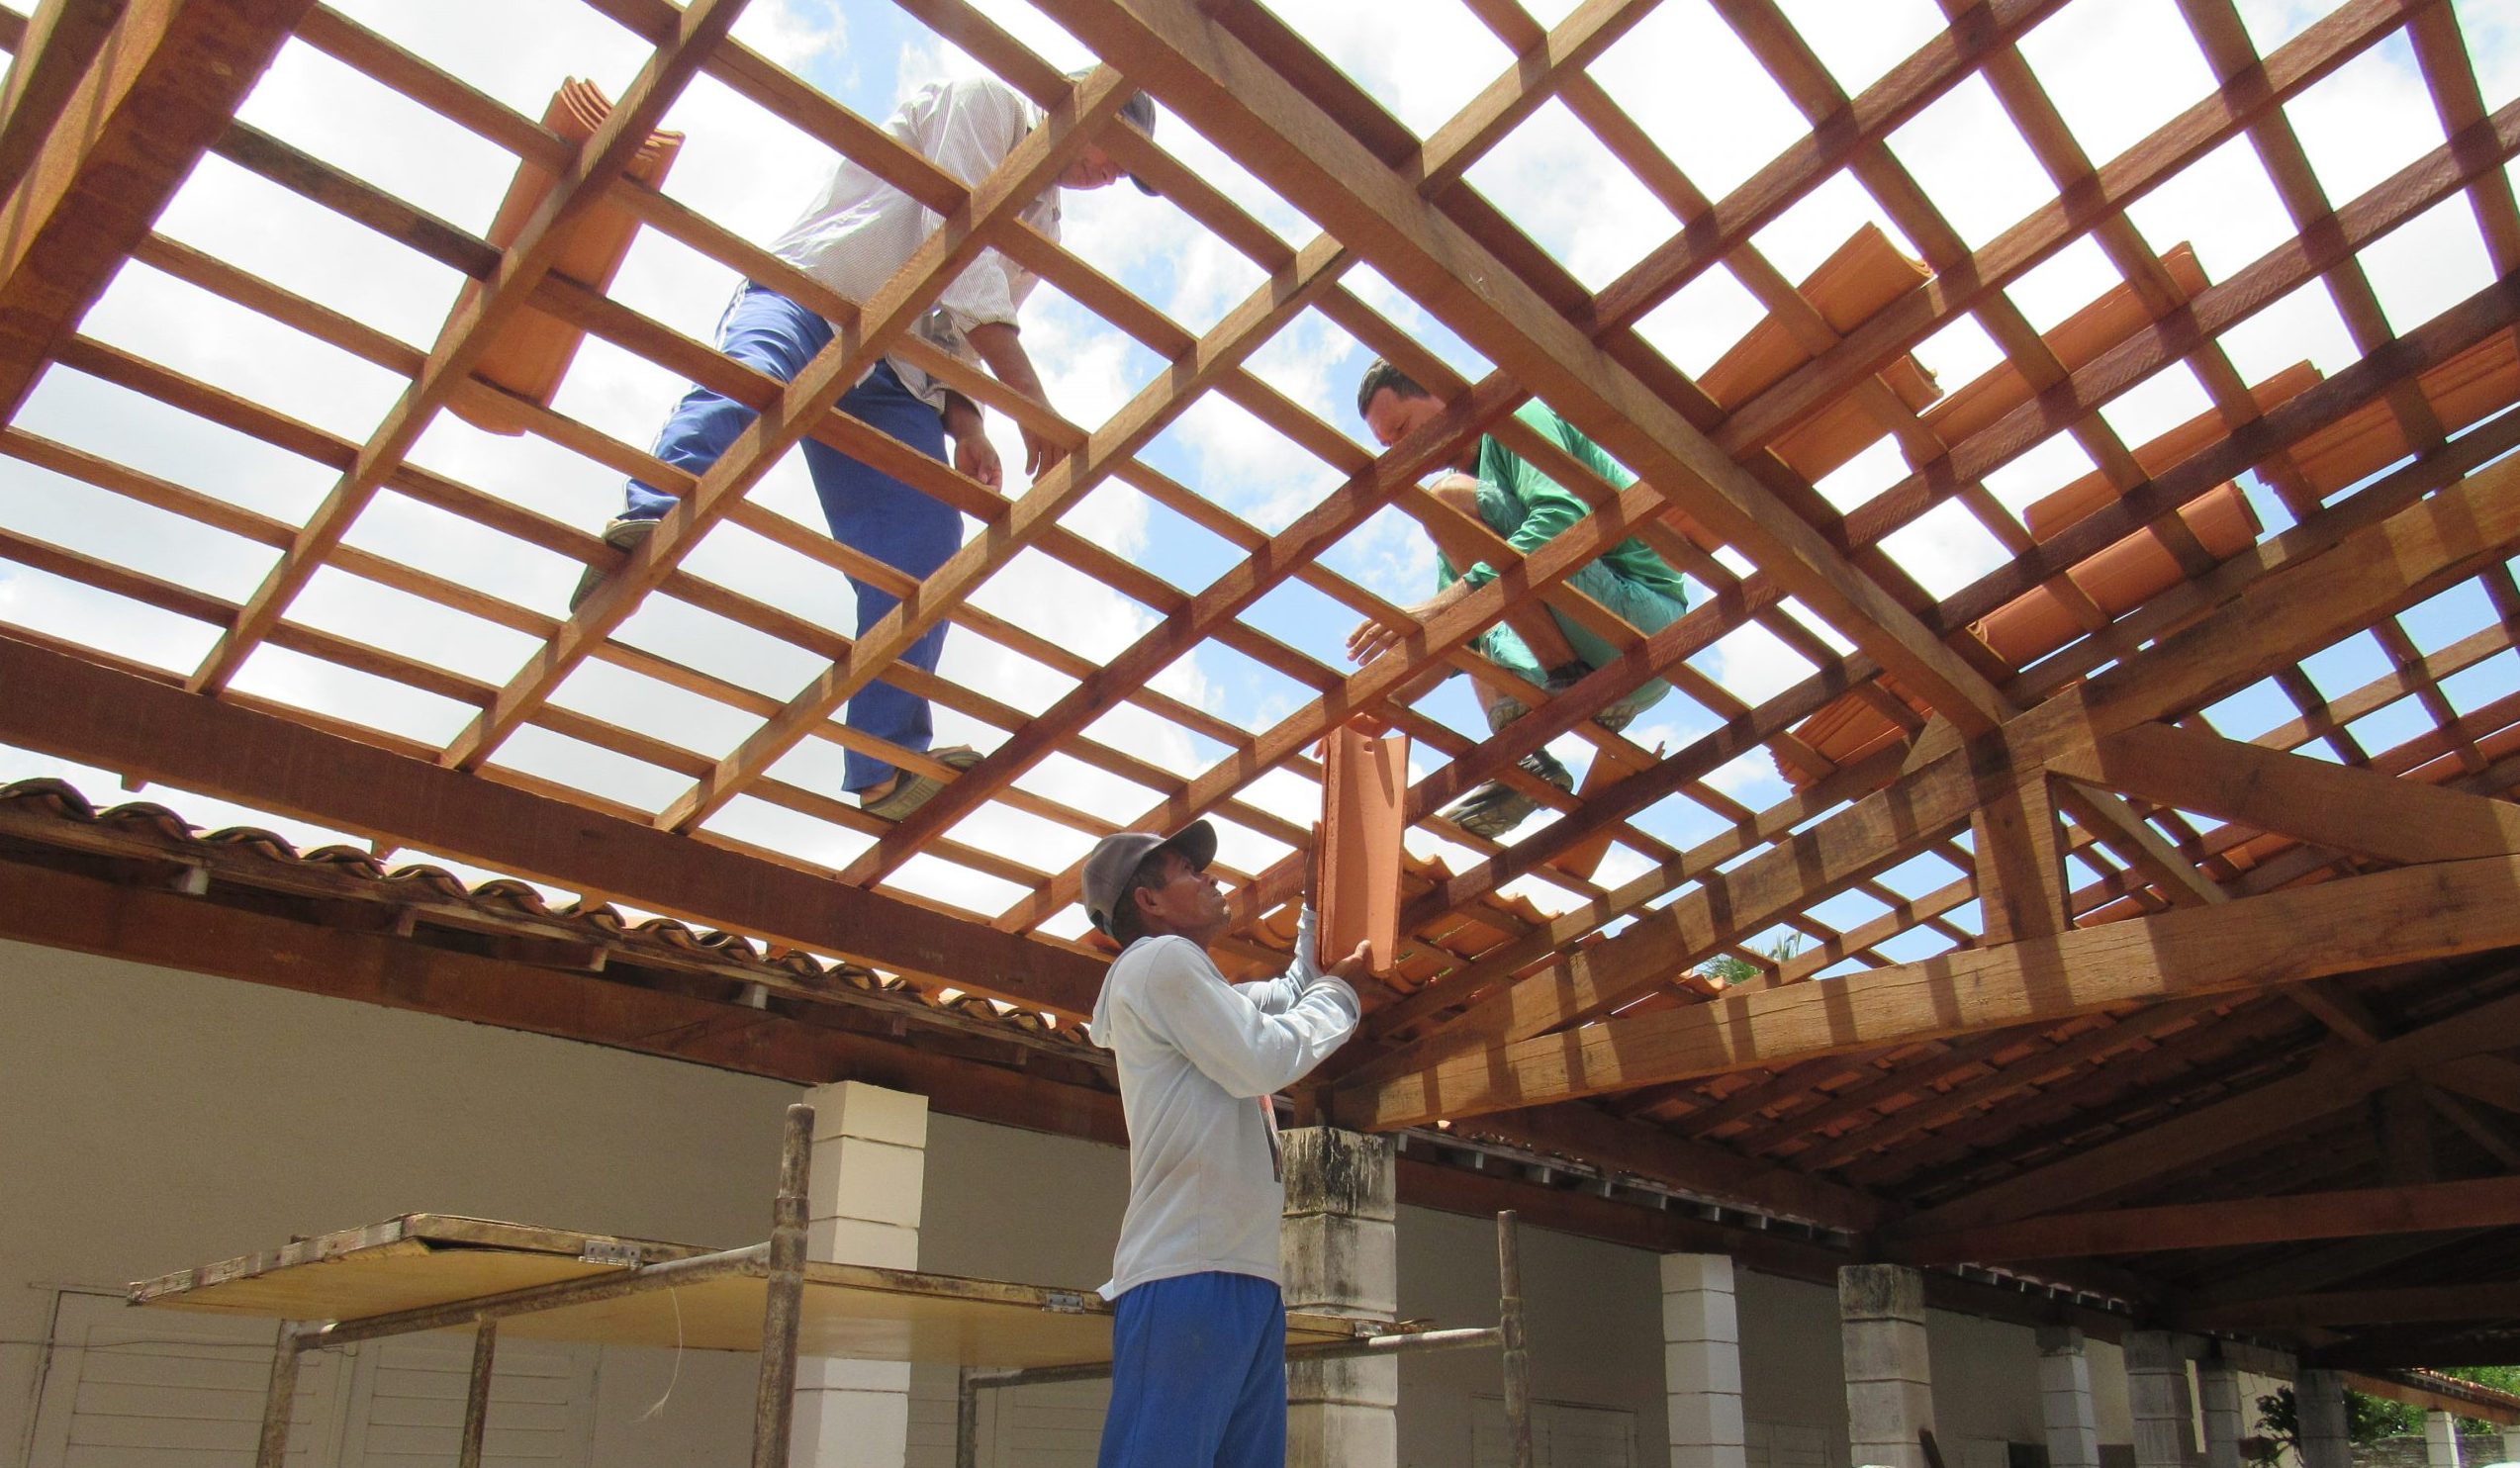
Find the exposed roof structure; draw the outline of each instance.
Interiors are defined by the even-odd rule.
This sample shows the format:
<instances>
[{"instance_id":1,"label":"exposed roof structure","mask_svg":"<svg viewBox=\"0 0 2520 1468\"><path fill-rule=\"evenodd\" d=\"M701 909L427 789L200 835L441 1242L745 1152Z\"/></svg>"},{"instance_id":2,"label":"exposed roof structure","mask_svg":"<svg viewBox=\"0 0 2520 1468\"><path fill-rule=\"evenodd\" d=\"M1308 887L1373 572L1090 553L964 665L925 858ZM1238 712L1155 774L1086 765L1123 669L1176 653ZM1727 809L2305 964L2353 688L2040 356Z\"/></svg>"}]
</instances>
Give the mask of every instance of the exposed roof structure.
<instances>
[{"instance_id":1,"label":"exposed roof structure","mask_svg":"<svg viewBox=\"0 0 2520 1468\"><path fill-rule=\"evenodd\" d=\"M1260 5L1041 0L1104 63L1076 82L963 0L901 7L1047 111L999 171L970 189L729 32L741 0L588 0L644 48L609 112L573 92L539 122L429 55L313 0L62 1L0 24L16 59L0 109L0 493L140 505L254 567L236 586L0 522L0 559L144 616L140 634L0 614L0 742L368 840L369 857L257 856L51 783L0 791L0 934L258 977L239 953L304 940L337 962L275 980L800 1078L882 1075L1009 1120L1111 1136L1107 1072L1077 1036L1103 963L1074 909L1082 852L1109 830L1218 820L1240 927L1221 958L1258 971L1288 942L1323 733L1366 714L1417 740L1407 954L1305 1112L1412 1136L1421 1197L1472 1185L1446 1148L1583 1186L1559 1221L1665 1246L1710 1239L1799 1271L1848 1249L1946 1268L1945 1290L2263 1337L2358 1368L2460 1364L2520 1356L2520 549L2519 101L2480 86L2465 8L2440 0L2353 0L2267 41L2229 0L2183 0L2163 45L2200 55L2211 81L2112 157L2093 156L2028 56L2068 0L1944 0L1945 29L1851 89L1774 0L1710 7L1802 123L1732 188L1704 191L1595 72L1656 7L1593 0L1546 27L1512 0L1469 0L1513 63L1423 138ZM659 123L703 81L891 181L947 223L875 299L849 303L660 187ZM496 150L545 187L478 234L237 111L282 49L313 49ZM422 261L449 304L434 337L413 340L160 227L206 156L315 205ZM1487 431L1597 506L1528 557L1479 526L1499 578L1422 624L1335 554L1382 514L1454 516L1419 484ZM1071 423L905 334L982 248L1002 249L1145 354L1109 417ZM124 273L151 272L389 377L390 407L352 437L113 336L89 318ZM1184 324L1016 217L1089 140L1107 147L1258 284L1204 324ZM1613 278L1583 279L1478 186L1477 167L1543 112L1569 114L1674 224ZM608 289L603 233L674 244L790 294L842 328L793 384L752 374ZM897 471L982 527L921 586L807 527L757 491L807 437ZM769 409L705 476L668 467L531 372L555 331ZM892 351L1073 452L1003 496L831 410L870 363ZM1401 699L1511 609L1542 602L1626 652L1492 737ZM2340 198L2306 152L2291 110L2323 82L2385 50L2419 72L2444 140ZM1963 90L1988 94L2049 192L2002 229L1959 228L1896 145L1899 132ZM1301 321L1398 364L1447 402L1442 417L1381 453L1286 392L1255 359ZM456 410L559 463L668 486L684 505L627 558L526 495L467 481ZM1164 435L1200 412L1232 412L1334 486L1266 527L1160 468ZM2231 269L2140 229L2129 211L2212 159L2249 158L2289 228ZM2368 263L2416 222L2457 216L2488 283L2416 321L2386 310ZM868 740L837 715L878 677L985 731L970 772ZM1631 535L1688 577L1688 614L1647 634L1568 583ZM991 581L1043 558L1143 609L1123 643L1088 647L1053 605L996 606ZM192 482L147 436L180 417L322 481L302 498ZM1308 223L1303 236L1112 117L1140 87ZM953 780L930 805L892 826L836 797L827 759L846 747ZM1650 322L1720 277L1765 317L1685 372ZM2350 355L2244 371L2251 323L2306 294L2330 305ZM938 625L1042 673L1039 698L898 668L902 649ZM1353 669L1271 614L1289 596L1410 629L1400 652ZM1790 273L1770 259L1778 222L1850 180L1878 213ZM1258 669L1290 691L1260 718L1168 691L1167 670L1203 655ZM777 596L770 560L819 587L864 577L905 600L857 636ZM1090 496L1133 495L1203 552L1143 565L1092 532ZM132 406L128 435L55 436L27 405L72 377ZM1554 813L1498 843L1443 820L1452 799L1501 778ZM1656 751L1591 720L1655 677L1696 733ZM2102 260L2115 285L2034 318L2019 287L2068 252ZM345 577L391 593L437 636L320 613L318 591ZM1538 397L1638 476L1617 488L1511 414ZM388 875L378 857L404 847L566 894ZM2120 407L2166 382L2193 385L2194 411L2130 436ZM1552 740L1592 760L1573 797L1516 768ZM380 505L439 527L480 572L376 529ZM1798 670L1745 696L1721 654L1748 641ZM1988 344L1968 377L1936 381L1933 343L1965 328ZM1761 810L1734 798L1743 762L1773 766L1791 788ZM2060 447L2090 470L2021 489L2007 471ZM673 717L590 711L594 673ZM611 574L574 613L564 593L585 566ZM544 973L553 988L491 981L480 963Z\"/></svg>"}]
</instances>

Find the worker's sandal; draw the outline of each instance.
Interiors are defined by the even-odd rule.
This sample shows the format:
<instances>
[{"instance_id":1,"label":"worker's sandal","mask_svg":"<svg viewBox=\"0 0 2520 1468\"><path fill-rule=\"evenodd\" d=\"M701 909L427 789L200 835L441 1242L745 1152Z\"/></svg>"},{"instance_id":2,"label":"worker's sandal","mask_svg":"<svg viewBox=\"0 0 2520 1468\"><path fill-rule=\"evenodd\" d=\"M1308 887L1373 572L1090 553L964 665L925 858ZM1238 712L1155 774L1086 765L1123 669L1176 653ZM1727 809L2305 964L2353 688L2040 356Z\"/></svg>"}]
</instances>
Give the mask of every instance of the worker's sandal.
<instances>
[{"instance_id":1,"label":"worker's sandal","mask_svg":"<svg viewBox=\"0 0 2520 1468\"><path fill-rule=\"evenodd\" d=\"M605 544L623 553L634 552L654 531L658 522L657 518L617 519L608 522L602 537ZM570 597L568 607L573 614L617 568L611 564L587 566Z\"/></svg>"},{"instance_id":2,"label":"worker's sandal","mask_svg":"<svg viewBox=\"0 0 2520 1468\"><path fill-rule=\"evenodd\" d=\"M905 819L944 789L947 781L935 776L917 775L904 770L898 772L893 788L883 797L862 807L867 814L886 821L898 822ZM982 755L968 747L956 746L929 752L929 758L957 772L968 771L980 763Z\"/></svg>"},{"instance_id":3,"label":"worker's sandal","mask_svg":"<svg viewBox=\"0 0 2520 1468\"><path fill-rule=\"evenodd\" d=\"M1540 808L1539 800L1503 780L1483 783L1444 813L1444 817L1475 836L1494 840L1513 830ZM1522 770L1571 794L1575 782L1570 771L1544 749L1529 753L1518 762Z\"/></svg>"}]
</instances>

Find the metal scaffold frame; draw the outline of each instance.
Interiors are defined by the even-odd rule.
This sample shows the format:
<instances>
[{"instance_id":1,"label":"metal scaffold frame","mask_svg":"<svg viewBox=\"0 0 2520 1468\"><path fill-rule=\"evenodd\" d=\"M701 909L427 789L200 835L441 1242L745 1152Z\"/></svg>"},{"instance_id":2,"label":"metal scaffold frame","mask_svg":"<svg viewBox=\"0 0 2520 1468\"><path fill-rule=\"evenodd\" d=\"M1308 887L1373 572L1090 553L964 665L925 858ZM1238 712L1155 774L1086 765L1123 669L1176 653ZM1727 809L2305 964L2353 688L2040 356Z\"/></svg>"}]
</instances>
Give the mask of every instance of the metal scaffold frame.
<instances>
[{"instance_id":1,"label":"metal scaffold frame","mask_svg":"<svg viewBox=\"0 0 2520 1468\"><path fill-rule=\"evenodd\" d=\"M785 1468L790 1459L793 1400L807 1278L805 1246L814 1108L800 1103L788 1107L770 1237L765 1241L731 1249L638 1263L621 1271L346 1320L284 1323L280 1329L255 1460L256 1468L283 1468L288 1450L292 1411L302 1359L308 1352L391 1337L470 1327L474 1340L458 1460L459 1468L480 1468L501 1322L738 1274L766 1281L751 1459L752 1468ZM1498 1215L1500 1326L1443 1330L1380 1329L1385 1323L1358 1323L1376 1333L1296 1344L1286 1352L1290 1363L1498 1346L1514 1468L1530 1468L1529 1375L1515 1212ZM1101 1361L985 1372L966 1369L961 1378L957 1419L957 1468L978 1464L977 1404L982 1390L1110 1377L1113 1363Z\"/></svg>"}]
</instances>

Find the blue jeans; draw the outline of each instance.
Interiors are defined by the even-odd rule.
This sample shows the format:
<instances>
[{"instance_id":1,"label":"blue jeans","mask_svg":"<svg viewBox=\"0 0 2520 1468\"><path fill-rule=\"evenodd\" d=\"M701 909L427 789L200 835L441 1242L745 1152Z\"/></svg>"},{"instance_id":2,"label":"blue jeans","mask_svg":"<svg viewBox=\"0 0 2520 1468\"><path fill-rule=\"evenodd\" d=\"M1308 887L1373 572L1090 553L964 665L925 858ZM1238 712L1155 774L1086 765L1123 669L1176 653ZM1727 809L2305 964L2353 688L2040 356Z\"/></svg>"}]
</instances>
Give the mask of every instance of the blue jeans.
<instances>
[{"instance_id":1,"label":"blue jeans","mask_svg":"<svg viewBox=\"0 0 2520 1468\"><path fill-rule=\"evenodd\" d=\"M1129 1290L1115 1302L1113 1393L1100 1445L1098 1468L1284 1468L1286 1448L1285 1314L1278 1285L1252 1275L1204 1272L1147 1282Z\"/></svg>"},{"instance_id":2,"label":"blue jeans","mask_svg":"<svg viewBox=\"0 0 2520 1468\"><path fill-rule=\"evenodd\" d=\"M919 579L932 575L962 544L961 516L943 502L809 437L801 443L810 477L835 540ZM730 303L718 327L718 347L735 359L787 383L833 337L830 322L772 290L748 282ZM656 457L702 476L756 415L750 408L700 386L684 397L657 438ZM940 413L907 391L889 363L883 362L838 401L839 410L942 463L945 438ZM845 725L914 752L930 749L933 735L929 702L887 683L875 681L855 694L845 711ZM623 519L657 519L679 503L676 497L634 480L629 482ZM845 754L844 786L852 792L881 782L894 772L889 764L851 748ZM853 577L861 637L898 603L887 592ZM934 672L946 629L940 623L914 642L900 660L924 672Z\"/></svg>"}]
</instances>

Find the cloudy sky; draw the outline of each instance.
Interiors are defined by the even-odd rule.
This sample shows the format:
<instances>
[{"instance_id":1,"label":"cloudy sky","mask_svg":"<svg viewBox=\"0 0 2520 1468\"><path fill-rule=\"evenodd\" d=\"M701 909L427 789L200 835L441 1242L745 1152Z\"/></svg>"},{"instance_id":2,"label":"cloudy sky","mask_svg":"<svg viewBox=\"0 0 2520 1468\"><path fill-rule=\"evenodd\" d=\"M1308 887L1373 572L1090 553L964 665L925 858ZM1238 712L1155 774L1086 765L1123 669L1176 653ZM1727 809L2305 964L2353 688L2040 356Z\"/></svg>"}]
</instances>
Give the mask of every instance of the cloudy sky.
<instances>
[{"instance_id":1,"label":"cloudy sky","mask_svg":"<svg viewBox=\"0 0 2520 1468\"><path fill-rule=\"evenodd\" d=\"M462 284L454 273L214 157L204 162L161 221L162 231L425 349ZM405 386L400 378L136 264L123 270L84 330L353 440L370 434ZM294 42L242 111L244 118L473 232L484 230L515 165L503 150ZM1706 194L1720 198L1802 134L1800 117L1705 0L1665 0L1592 70ZM585 75L618 95L645 57L641 44L575 0L344 0L339 8L519 111L536 116L564 76ZM2021 47L2087 154L2113 157L2211 88L2211 75L2172 0L2074 0ZM81 375L55 368L16 423L282 520L302 520L333 482L323 468ZM1673 231L1674 220L1561 106L1549 104L1468 175L1586 285L1606 284ZM1301 1L1277 10L1412 129L1431 134L1508 64L1505 50L1455 0ZM274 562L267 548L0 458L0 526L238 600ZM751 0L736 36L878 121L923 81L977 67L913 19L873 0ZM791 221L831 165L822 146L703 77L667 120L688 137L666 190L742 234L765 241ZM1065 200L1067 244L1193 332L1205 330L1260 281L1256 269L1169 205L1121 187ZM2329 199L2348 200L2443 140L2411 49L2400 40L2371 51L2287 108ZM1969 82L1900 132L1891 145L1970 246L1989 240L2055 193L1982 82ZM1265 532L1282 528L1338 482L1337 473L1231 405L1210 400L1171 424L1145 461ZM2248 143L2232 142L2140 202L2131 218L2156 250L2191 241L2210 278L2225 279L2293 231ZM531 648L527 638L329 569L294 604L294 618L476 678L504 683ZM576 566L388 492L358 516L351 544L557 614ZM414 455L419 463L551 517L593 528L618 505L614 475L539 440L492 437L441 414ZM213 644L211 628L0 562L0 619L188 672ZM1073 422L1097 424L1162 369L1155 357L1045 286L1023 323L1054 403ZM1152 628L1154 612L1031 551L984 588L979 604L1099 662ZM2492 278L2464 198L2421 217L2363 256L2393 331L2407 331ZM441 744L463 728L469 707L265 646L235 687ZM1874 82L1940 26L1932 0L1786 0L1782 6L1848 93ZM658 597L618 636L783 699L819 671L809 655ZM1228 544L1117 485L1066 515L1066 525L1195 593L1233 561ZM749 733L751 717L591 661L556 701L716 757ZM849 628L849 592L838 576L743 530L721 525L688 563L693 570L812 620ZM1369 444L1352 400L1368 352L1309 312L1258 355L1252 368L1324 420ZM628 442L646 444L683 384L643 361L590 340L555 406ZM650 233L633 250L612 294L677 330L705 340L735 281L723 268ZM1250 731L1268 729L1311 696L1301 686L1212 644L1164 675L1162 690ZM2357 356L2325 290L2311 286L2223 338L2252 382L2302 360L2333 372ZM1701 372L1759 319L1750 294L1719 267L1657 310L1640 327L1683 371ZM530 728L505 745L499 762L650 809L682 793L684 779ZM1839 176L1759 234L1758 248L1798 280L1867 221L1905 238L1851 176ZM1402 604L1432 591L1433 558L1412 521L1387 510L1336 547L1329 566ZM1946 595L1998 563L1997 543L1963 514L1935 513L1890 543L1924 587ZM1056 671L957 630L944 656L946 676L1027 712L1046 708L1073 685ZM2455 2L2489 111L2520 95L2520 9L2498 0ZM2008 292L2032 325L2045 329L2117 281L2088 241L2041 265ZM841 866L868 837L742 798L710 828ZM1169 114L1158 139L1295 244L1314 227ZM1336 668L1352 614L1310 589L1283 587L1247 619ZM1055 872L1083 853L1084 835L995 805L966 821L958 836ZM1809 666L1755 627L1703 654L1702 670L1752 701L1801 680ZM2209 407L2193 374L2179 366L2110 404L2108 422L2132 446ZM1024 787L1117 820L1136 817L1155 793L1061 756L1026 776ZM1183 775L1208 767L1222 746L1134 710L1103 719L1095 736ZM922 857L890 878L896 888L993 915L1023 894L1007 882ZM2014 510L2094 467L2063 434L1991 477L1992 492ZM1963 321L1917 352L1949 391L1998 359L1987 333ZM1365 269L1351 287L1474 377L1481 360ZM2482 596L2463 588L2407 619L2419 647L2440 646L2491 619ZM1089 64L1086 49L1018 0L981 7L1059 67ZM1888 439L1820 486L1841 507L1863 503L1906 472ZM2242 0L2239 9L2260 50L2272 50L2330 7L2288 0ZM2312 661L2312 680L2333 696L2386 669L2367 636ZM204 826L247 819L308 841L327 834L180 791L150 790ZM1714 720L1675 695L1631 733L1645 744L1686 745ZM65 774L100 800L118 798L111 775L0 749L0 778ZM1754 808L1785 793L1763 757L1724 770L1714 783ZM773 509L820 527L793 456L755 495ZM777 768L783 780L836 792L838 751L810 741ZM1641 824L1675 846L1709 835L1715 818L1675 799ZM2463 709L2520 685L2508 652L2455 683ZM2260 693L2216 712L2226 732L2249 736L2291 713ZM1278 774L1252 798L1307 821L1314 787ZM1458 679L1425 706L1463 733L1485 732ZM2382 749L2424 725L2404 707L2379 714L2366 742ZM1227 860L1256 870L1284 848L1238 829ZM998 733L944 710L939 741L994 745ZM1890 879L1913 892L1953 874L1929 859ZM2270 532L2289 522L2281 504L2249 486ZM1849 923L1880 909L1851 896L1822 914ZM1644 863L1622 849L1600 877L1613 885ZM1553 25L1571 5L1543 0L1534 16Z\"/></svg>"}]
</instances>

